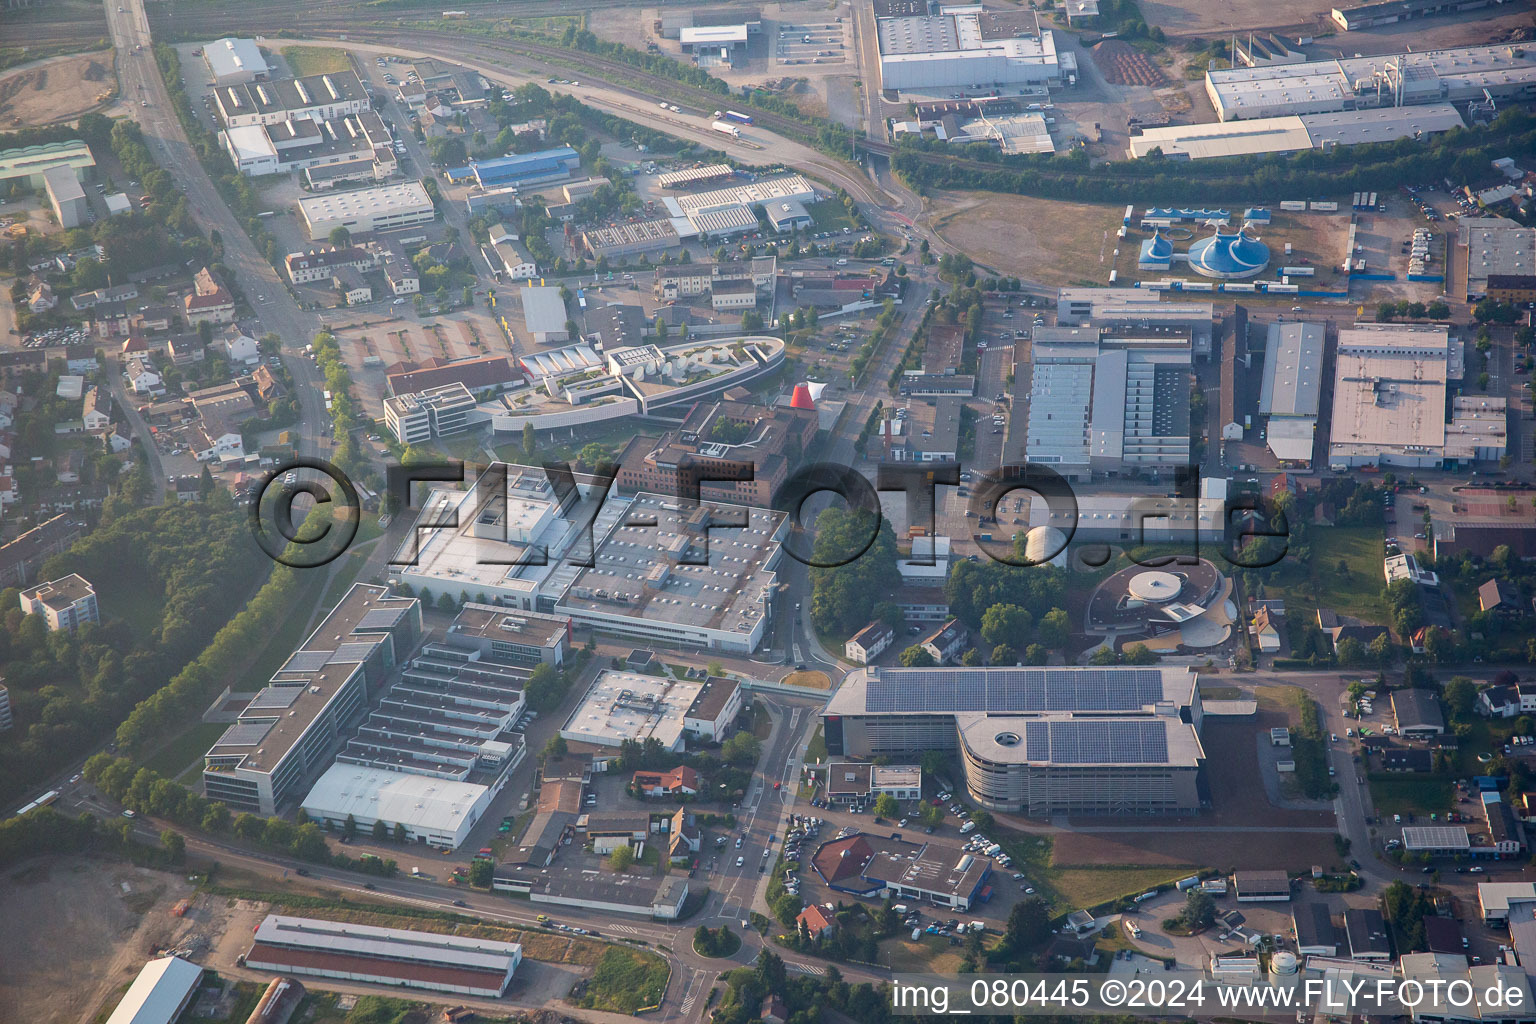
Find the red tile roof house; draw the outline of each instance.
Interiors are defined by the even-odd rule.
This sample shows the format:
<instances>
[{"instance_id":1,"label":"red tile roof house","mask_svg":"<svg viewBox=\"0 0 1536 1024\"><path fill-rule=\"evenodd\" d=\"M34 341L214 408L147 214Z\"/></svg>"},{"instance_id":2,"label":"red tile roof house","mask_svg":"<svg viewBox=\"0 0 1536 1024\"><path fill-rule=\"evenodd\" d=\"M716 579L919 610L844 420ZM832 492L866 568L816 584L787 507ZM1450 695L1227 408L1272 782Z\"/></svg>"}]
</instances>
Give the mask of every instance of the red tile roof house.
<instances>
[{"instance_id":1,"label":"red tile roof house","mask_svg":"<svg viewBox=\"0 0 1536 1024\"><path fill-rule=\"evenodd\" d=\"M837 928L837 924L833 917L818 906L813 904L802 911L796 918L797 928L802 924L811 938L816 938Z\"/></svg>"},{"instance_id":2,"label":"red tile roof house","mask_svg":"<svg viewBox=\"0 0 1536 1024\"><path fill-rule=\"evenodd\" d=\"M699 779L697 771L687 766L680 766L668 772L639 771L633 774L632 787L636 793L645 796L657 797L677 795L696 795L698 791Z\"/></svg>"}]
</instances>

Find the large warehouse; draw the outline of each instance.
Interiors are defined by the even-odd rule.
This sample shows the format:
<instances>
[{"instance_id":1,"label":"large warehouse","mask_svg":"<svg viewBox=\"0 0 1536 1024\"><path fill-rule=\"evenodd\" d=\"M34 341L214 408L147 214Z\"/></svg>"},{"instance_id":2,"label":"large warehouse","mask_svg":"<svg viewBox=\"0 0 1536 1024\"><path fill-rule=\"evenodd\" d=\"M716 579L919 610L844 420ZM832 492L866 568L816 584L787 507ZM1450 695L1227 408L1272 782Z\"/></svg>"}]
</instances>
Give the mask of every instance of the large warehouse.
<instances>
[{"instance_id":1,"label":"large warehouse","mask_svg":"<svg viewBox=\"0 0 1536 1024\"><path fill-rule=\"evenodd\" d=\"M173 1024L192 1000L203 974L203 968L173 955L147 962L108 1019L106 1024Z\"/></svg>"},{"instance_id":2,"label":"large warehouse","mask_svg":"<svg viewBox=\"0 0 1536 1024\"><path fill-rule=\"evenodd\" d=\"M1372 108L1470 102L1485 99L1484 91L1500 104L1536 99L1536 50L1500 45L1482 45L1440 50L1206 71L1206 89L1220 121L1267 118Z\"/></svg>"},{"instance_id":3,"label":"large warehouse","mask_svg":"<svg viewBox=\"0 0 1536 1024\"><path fill-rule=\"evenodd\" d=\"M1032 356L1032 394L1026 434L1026 455L1031 464L1044 465L1072 480L1187 464L1190 444L1189 395L1191 348L1188 333L1163 329L1144 329L1036 328Z\"/></svg>"},{"instance_id":4,"label":"large warehouse","mask_svg":"<svg viewBox=\"0 0 1536 1024\"><path fill-rule=\"evenodd\" d=\"M325 240L336 227L345 227L354 235L372 232L396 230L431 223L435 216L435 208L422 182L418 180L342 192L330 192L306 196L299 200L300 215L307 227L311 241Z\"/></svg>"},{"instance_id":5,"label":"large warehouse","mask_svg":"<svg viewBox=\"0 0 1536 1024\"><path fill-rule=\"evenodd\" d=\"M244 964L249 968L366 982L492 998L503 996L522 957L521 944L403 929L388 928L272 914L262 920Z\"/></svg>"},{"instance_id":6,"label":"large warehouse","mask_svg":"<svg viewBox=\"0 0 1536 1024\"><path fill-rule=\"evenodd\" d=\"M202 57L215 86L246 84L268 76L270 69L254 39L226 37L205 45L202 50Z\"/></svg>"},{"instance_id":7,"label":"large warehouse","mask_svg":"<svg viewBox=\"0 0 1536 1024\"><path fill-rule=\"evenodd\" d=\"M1267 445L1278 460L1289 464L1310 464L1320 406L1325 327L1321 324L1292 321L1272 323L1268 329L1259 412L1267 418Z\"/></svg>"},{"instance_id":8,"label":"large warehouse","mask_svg":"<svg viewBox=\"0 0 1536 1024\"><path fill-rule=\"evenodd\" d=\"M523 187L569 180L580 170L580 156L569 145L534 152L506 156L452 169L447 172L449 179L455 181L472 178L482 188L513 186Z\"/></svg>"},{"instance_id":9,"label":"large warehouse","mask_svg":"<svg viewBox=\"0 0 1536 1024\"><path fill-rule=\"evenodd\" d=\"M1454 398L1447 413L1448 380L1461 375L1459 367L1452 373L1453 350L1446 327L1381 324L1358 324L1338 331L1329 456L1330 467L1343 468L1370 465L1412 468L1438 468L1499 459L1507 448L1505 399L1464 395Z\"/></svg>"},{"instance_id":10,"label":"large warehouse","mask_svg":"<svg viewBox=\"0 0 1536 1024\"><path fill-rule=\"evenodd\" d=\"M821 716L830 756L901 757L932 749L959 752L970 796L985 808L1040 816L1060 814L1190 813L1204 804L1200 775L1205 758L1199 735L1202 712L1195 673L1187 668L869 668L848 675Z\"/></svg>"},{"instance_id":11,"label":"large warehouse","mask_svg":"<svg viewBox=\"0 0 1536 1024\"><path fill-rule=\"evenodd\" d=\"M1075 77L1075 59L1069 51L1058 53L1052 31L1042 28L1032 12L986 12L976 5L942 7L939 14L916 14L876 19L882 89L903 92L920 92L958 88L996 90L1022 86L1045 86Z\"/></svg>"},{"instance_id":12,"label":"large warehouse","mask_svg":"<svg viewBox=\"0 0 1536 1024\"><path fill-rule=\"evenodd\" d=\"M461 846L488 806L494 793L491 787L339 761L324 773L302 802L302 809L309 818L341 828L350 816L358 829L367 833L381 820L392 833L396 825L404 827L409 841L423 842L437 849L450 850Z\"/></svg>"},{"instance_id":13,"label":"large warehouse","mask_svg":"<svg viewBox=\"0 0 1536 1024\"><path fill-rule=\"evenodd\" d=\"M1144 157L1158 149L1166 159L1202 159L1290 152L1341 145L1392 141L1403 138L1422 138L1465 126L1459 112L1450 103L1434 103L1417 106L1380 108L1258 118L1147 128L1129 140L1129 154L1133 159Z\"/></svg>"}]
</instances>

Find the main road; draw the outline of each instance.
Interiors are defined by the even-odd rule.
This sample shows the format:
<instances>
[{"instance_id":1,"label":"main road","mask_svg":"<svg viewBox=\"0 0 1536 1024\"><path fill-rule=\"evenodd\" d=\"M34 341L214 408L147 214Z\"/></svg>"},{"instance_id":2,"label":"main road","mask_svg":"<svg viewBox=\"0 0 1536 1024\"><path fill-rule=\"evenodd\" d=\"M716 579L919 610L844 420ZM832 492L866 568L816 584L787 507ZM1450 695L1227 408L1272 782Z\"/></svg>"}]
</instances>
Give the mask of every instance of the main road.
<instances>
[{"instance_id":1,"label":"main road","mask_svg":"<svg viewBox=\"0 0 1536 1024\"><path fill-rule=\"evenodd\" d=\"M117 67L124 101L131 107L157 162L172 174L187 197L193 217L201 226L218 232L223 246L223 262L265 331L279 334L285 345L284 362L293 377L300 406L301 451L322 456L328 449L323 426L328 420L318 378L310 363L296 353L320 326L316 317L300 309L266 258L258 252L204 170L180 122L154 58L153 43L142 0L125 0L120 6L106 0L108 25L117 54Z\"/></svg>"}]
</instances>

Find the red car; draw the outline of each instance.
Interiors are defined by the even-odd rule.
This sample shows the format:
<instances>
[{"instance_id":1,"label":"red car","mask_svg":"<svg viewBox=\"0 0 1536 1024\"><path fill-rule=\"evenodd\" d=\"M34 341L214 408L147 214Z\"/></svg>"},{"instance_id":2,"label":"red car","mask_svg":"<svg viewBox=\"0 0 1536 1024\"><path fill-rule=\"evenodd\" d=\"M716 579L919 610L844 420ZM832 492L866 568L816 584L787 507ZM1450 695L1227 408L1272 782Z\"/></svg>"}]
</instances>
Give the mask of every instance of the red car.
<instances>
[{"instance_id":1,"label":"red car","mask_svg":"<svg viewBox=\"0 0 1536 1024\"><path fill-rule=\"evenodd\" d=\"M782 783L777 781L774 784L774 790L781 790Z\"/></svg>"}]
</instances>

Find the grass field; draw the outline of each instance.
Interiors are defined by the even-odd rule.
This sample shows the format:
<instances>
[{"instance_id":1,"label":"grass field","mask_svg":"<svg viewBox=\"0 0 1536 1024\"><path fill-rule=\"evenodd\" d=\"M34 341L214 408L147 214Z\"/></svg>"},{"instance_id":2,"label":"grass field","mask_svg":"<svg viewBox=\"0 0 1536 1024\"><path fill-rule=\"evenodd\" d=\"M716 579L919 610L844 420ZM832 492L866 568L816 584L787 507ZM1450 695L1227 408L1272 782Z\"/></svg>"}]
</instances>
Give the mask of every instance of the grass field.
<instances>
[{"instance_id":1,"label":"grass field","mask_svg":"<svg viewBox=\"0 0 1536 1024\"><path fill-rule=\"evenodd\" d=\"M950 946L947 937L925 935L915 943L906 934L889 941L882 949L887 964L892 971L956 974L963 958L962 949Z\"/></svg>"},{"instance_id":2,"label":"grass field","mask_svg":"<svg viewBox=\"0 0 1536 1024\"><path fill-rule=\"evenodd\" d=\"M1059 905L1075 909L1088 907L1123 896L1136 895L1158 885L1171 883L1190 874L1190 870L1153 867L1141 868L1078 868L1053 870L1047 879Z\"/></svg>"},{"instance_id":3,"label":"grass field","mask_svg":"<svg viewBox=\"0 0 1536 1024\"><path fill-rule=\"evenodd\" d=\"M826 760L829 756L822 727L818 724L807 746L806 760L811 763Z\"/></svg>"},{"instance_id":4,"label":"grass field","mask_svg":"<svg viewBox=\"0 0 1536 1024\"><path fill-rule=\"evenodd\" d=\"M1381 779L1373 776L1369 781L1373 805L1380 816L1411 813L1425 817L1432 813L1443 813L1454 806L1451 781L1441 778Z\"/></svg>"},{"instance_id":5,"label":"grass field","mask_svg":"<svg viewBox=\"0 0 1536 1024\"><path fill-rule=\"evenodd\" d=\"M295 77L345 72L352 67L346 51L339 48L303 46L292 46L281 51Z\"/></svg>"},{"instance_id":6,"label":"grass field","mask_svg":"<svg viewBox=\"0 0 1536 1024\"><path fill-rule=\"evenodd\" d=\"M818 690L830 690L831 682L826 672L808 670L791 672L780 681L788 685Z\"/></svg>"},{"instance_id":7,"label":"grass field","mask_svg":"<svg viewBox=\"0 0 1536 1024\"><path fill-rule=\"evenodd\" d=\"M817 202L809 206L807 210L813 221L812 230L816 232L831 231L841 232L844 227L855 229L855 225L846 208L835 198Z\"/></svg>"},{"instance_id":8,"label":"grass field","mask_svg":"<svg viewBox=\"0 0 1536 1024\"><path fill-rule=\"evenodd\" d=\"M208 749L228 727L228 723L205 723L199 721L143 762L144 766L168 778L174 778L195 761L201 759Z\"/></svg>"},{"instance_id":9,"label":"grass field","mask_svg":"<svg viewBox=\"0 0 1536 1024\"><path fill-rule=\"evenodd\" d=\"M586 1008L626 1014L659 1004L670 976L670 969L665 960L653 953L615 946L608 949L600 959L579 1004Z\"/></svg>"},{"instance_id":10,"label":"grass field","mask_svg":"<svg viewBox=\"0 0 1536 1024\"><path fill-rule=\"evenodd\" d=\"M1385 585L1382 569L1385 535L1382 529L1374 527L1336 527L1312 532L1313 567L1315 575L1326 584L1324 588L1329 604L1335 611L1357 617L1369 622L1385 623L1390 620L1387 606L1381 595ZM1348 576L1340 575L1336 569L1341 560L1348 564Z\"/></svg>"}]
</instances>

